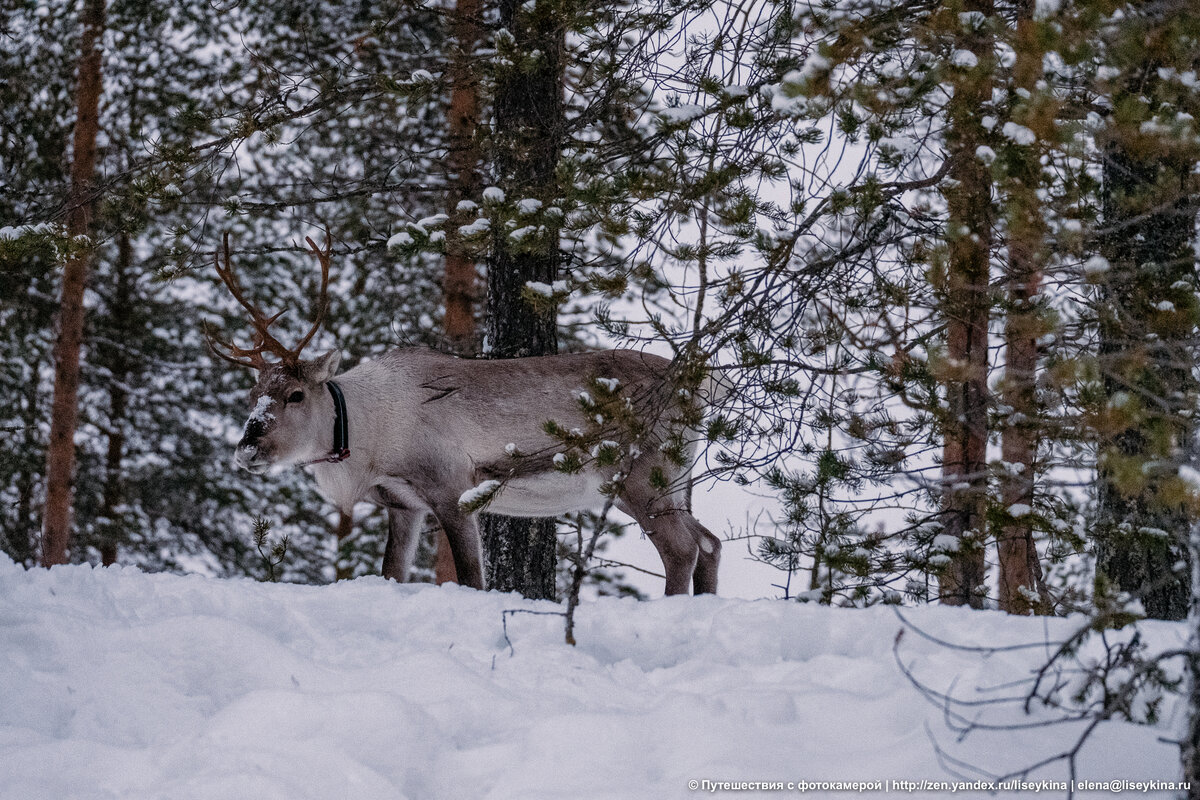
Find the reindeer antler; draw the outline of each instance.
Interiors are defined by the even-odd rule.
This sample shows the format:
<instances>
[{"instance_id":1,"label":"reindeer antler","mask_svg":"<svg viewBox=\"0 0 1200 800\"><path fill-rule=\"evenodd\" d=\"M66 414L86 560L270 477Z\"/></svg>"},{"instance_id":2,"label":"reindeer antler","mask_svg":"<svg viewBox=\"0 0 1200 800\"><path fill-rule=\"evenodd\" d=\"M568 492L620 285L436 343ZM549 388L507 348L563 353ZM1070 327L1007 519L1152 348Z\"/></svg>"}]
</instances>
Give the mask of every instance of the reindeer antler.
<instances>
[{"instance_id":1,"label":"reindeer antler","mask_svg":"<svg viewBox=\"0 0 1200 800\"><path fill-rule=\"evenodd\" d=\"M328 307L328 296L327 292L329 279L332 245L332 239L326 230L325 246L323 249L318 247L311 237L306 237L305 241L308 245L312 254L318 259L321 267L321 281L314 319L312 326L293 351L298 359L299 354L317 332L322 323Z\"/></svg>"},{"instance_id":2,"label":"reindeer antler","mask_svg":"<svg viewBox=\"0 0 1200 800\"><path fill-rule=\"evenodd\" d=\"M213 353L225 360L236 364L262 370L270 366L263 356L265 350L279 357L281 363L294 367L298 364L301 352L319 330L328 306L327 294L332 246L332 240L327 231L324 249L318 247L309 236L305 238L310 250L320 261L322 278L313 325L295 348L288 348L269 332L269 327L285 313L286 309L269 316L247 299L243 288L233 270L229 234L225 233L223 240L223 265L220 252L214 256L214 266L218 275L231 294L248 313L256 332L254 345L248 349L216 336L206 330L209 346Z\"/></svg>"}]
</instances>

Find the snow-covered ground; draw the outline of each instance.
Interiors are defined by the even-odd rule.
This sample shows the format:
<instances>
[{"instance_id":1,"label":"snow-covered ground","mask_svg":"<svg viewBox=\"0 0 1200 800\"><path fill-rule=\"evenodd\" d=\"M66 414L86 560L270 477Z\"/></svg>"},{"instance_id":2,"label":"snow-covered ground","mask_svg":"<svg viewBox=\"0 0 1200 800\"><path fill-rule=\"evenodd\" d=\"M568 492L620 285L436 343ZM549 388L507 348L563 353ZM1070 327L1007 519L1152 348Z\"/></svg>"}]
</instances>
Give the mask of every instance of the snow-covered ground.
<instances>
[{"instance_id":1,"label":"snow-covered ground","mask_svg":"<svg viewBox=\"0 0 1200 800\"><path fill-rule=\"evenodd\" d=\"M955 758L998 774L1042 758L1071 742L1077 727L975 732L959 742L899 668L892 651L901 623L891 609L840 610L781 602L672 597L643 603L607 599L580 607L576 648L563 644L561 617L517 613L506 618L512 652L501 628L504 609L555 610L553 605L453 587L402 586L373 577L319 588L146 574L127 568L64 567L26 572L0 556L0 798L235 798L239 800L363 798L547 798L773 797L797 792L689 791L688 782L959 780L940 766L933 739ZM981 655L943 648L909 631L898 644L901 658L922 680L971 700L1006 694L1044 656L1041 648ZM1158 729L1111 722L1101 728L1079 758L1080 779L1169 780L1178 778L1177 748L1158 740L1179 729L1183 710L1172 698ZM1070 620L1013 619L997 613L930 607L905 612L924 630L961 643L993 645L1058 638L1073 626ZM1157 647L1174 646L1185 634L1180 625L1152 624L1145 629ZM986 722L1023 721L1010 704L975 708ZM1035 775L1062 779L1062 766Z\"/></svg>"}]
</instances>

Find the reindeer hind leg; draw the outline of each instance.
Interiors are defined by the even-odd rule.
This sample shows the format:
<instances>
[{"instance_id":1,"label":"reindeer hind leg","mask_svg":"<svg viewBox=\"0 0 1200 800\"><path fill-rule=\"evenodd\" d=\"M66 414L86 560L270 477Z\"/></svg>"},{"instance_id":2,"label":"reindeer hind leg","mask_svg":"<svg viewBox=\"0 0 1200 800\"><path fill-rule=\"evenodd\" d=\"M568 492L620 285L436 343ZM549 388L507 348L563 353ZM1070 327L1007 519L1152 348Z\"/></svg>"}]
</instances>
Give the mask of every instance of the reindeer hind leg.
<instances>
[{"instance_id":1,"label":"reindeer hind leg","mask_svg":"<svg viewBox=\"0 0 1200 800\"><path fill-rule=\"evenodd\" d=\"M717 593L718 571L721 555L722 541L691 515L687 513L684 517L684 522L697 543L699 552L693 578L693 590L695 594Z\"/></svg>"},{"instance_id":2,"label":"reindeer hind leg","mask_svg":"<svg viewBox=\"0 0 1200 800\"><path fill-rule=\"evenodd\" d=\"M670 509L655 514L651 514L646 503L637 502L637 498L623 498L618 507L633 517L646 533L658 552L663 564L666 578L665 595L687 594L691 587L700 552L696 538L685 522L689 515L685 511Z\"/></svg>"},{"instance_id":3,"label":"reindeer hind leg","mask_svg":"<svg viewBox=\"0 0 1200 800\"><path fill-rule=\"evenodd\" d=\"M482 559L482 547L477 520L473 514L465 514L455 507L451 507L435 509L435 513L446 534L454 561L459 585L484 590Z\"/></svg>"}]
</instances>

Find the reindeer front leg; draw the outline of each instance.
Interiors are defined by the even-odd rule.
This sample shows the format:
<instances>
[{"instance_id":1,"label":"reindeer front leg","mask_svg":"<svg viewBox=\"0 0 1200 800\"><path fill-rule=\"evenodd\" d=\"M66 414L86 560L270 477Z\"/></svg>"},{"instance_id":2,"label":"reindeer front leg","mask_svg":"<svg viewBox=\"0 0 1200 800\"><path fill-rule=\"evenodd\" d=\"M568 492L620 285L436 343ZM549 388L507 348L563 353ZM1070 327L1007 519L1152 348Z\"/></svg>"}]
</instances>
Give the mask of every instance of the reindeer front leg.
<instances>
[{"instance_id":1,"label":"reindeer front leg","mask_svg":"<svg viewBox=\"0 0 1200 800\"><path fill-rule=\"evenodd\" d=\"M414 558L421 531L424 525L426 514L425 510L403 507L387 507L389 533L385 549L382 571L383 577L401 582L407 581L410 568Z\"/></svg>"}]
</instances>

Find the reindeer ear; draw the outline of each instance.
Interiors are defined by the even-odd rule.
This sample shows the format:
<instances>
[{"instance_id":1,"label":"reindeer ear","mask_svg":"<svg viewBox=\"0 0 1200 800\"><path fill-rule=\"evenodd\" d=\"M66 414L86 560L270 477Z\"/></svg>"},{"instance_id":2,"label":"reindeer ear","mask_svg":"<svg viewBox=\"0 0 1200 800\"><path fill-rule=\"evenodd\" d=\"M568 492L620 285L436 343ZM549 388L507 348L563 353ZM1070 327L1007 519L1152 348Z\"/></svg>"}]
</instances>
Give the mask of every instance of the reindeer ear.
<instances>
[{"instance_id":1,"label":"reindeer ear","mask_svg":"<svg viewBox=\"0 0 1200 800\"><path fill-rule=\"evenodd\" d=\"M331 379L336 375L340 361L340 351L333 350L303 364L303 372L305 379L312 383L317 384L325 382Z\"/></svg>"}]
</instances>

